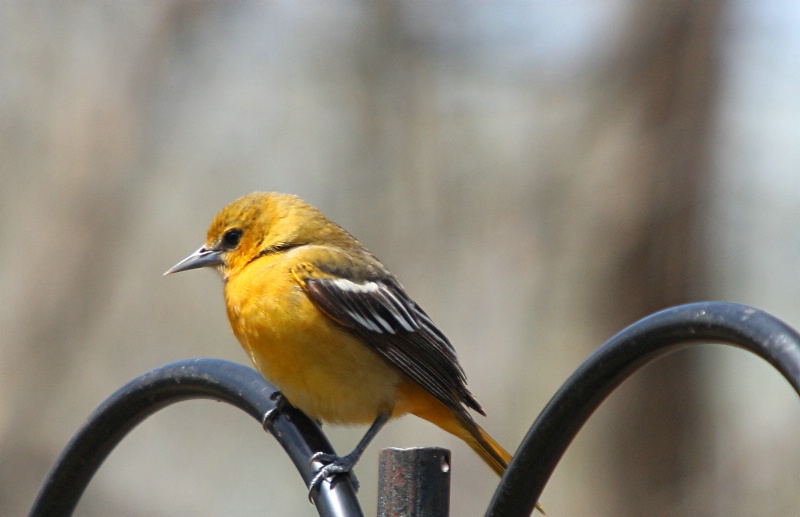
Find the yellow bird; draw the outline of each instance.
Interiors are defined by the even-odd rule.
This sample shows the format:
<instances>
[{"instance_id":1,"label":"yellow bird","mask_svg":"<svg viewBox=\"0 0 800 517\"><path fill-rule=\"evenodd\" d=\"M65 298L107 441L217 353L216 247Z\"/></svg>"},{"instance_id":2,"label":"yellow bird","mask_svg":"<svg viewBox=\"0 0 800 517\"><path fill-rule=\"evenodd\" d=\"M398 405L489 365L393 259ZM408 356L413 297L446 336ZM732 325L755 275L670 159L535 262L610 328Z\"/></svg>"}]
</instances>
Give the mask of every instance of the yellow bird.
<instances>
[{"instance_id":1,"label":"yellow bird","mask_svg":"<svg viewBox=\"0 0 800 517\"><path fill-rule=\"evenodd\" d=\"M410 413L431 422L468 443L498 475L503 475L511 456L474 421L467 408L486 414L467 387L464 373L451 343L407 293L392 273L356 239L314 207L293 195L259 192L242 197L221 210L210 225L204 245L164 274L204 267L214 267L223 277L227 312L232 330L260 373L280 390L287 401L316 420L336 424L372 424L353 451L343 457L319 454L313 458L325 464L308 487L313 490L323 480L352 469L372 439L388 420Z\"/></svg>"}]
</instances>

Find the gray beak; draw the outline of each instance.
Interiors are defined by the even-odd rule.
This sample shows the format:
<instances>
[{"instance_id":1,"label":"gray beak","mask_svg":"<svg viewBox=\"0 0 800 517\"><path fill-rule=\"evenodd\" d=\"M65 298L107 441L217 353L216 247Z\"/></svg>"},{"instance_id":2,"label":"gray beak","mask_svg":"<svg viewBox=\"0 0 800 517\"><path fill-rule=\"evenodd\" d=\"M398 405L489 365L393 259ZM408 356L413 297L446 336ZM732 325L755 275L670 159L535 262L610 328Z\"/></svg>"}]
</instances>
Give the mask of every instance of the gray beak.
<instances>
[{"instance_id":1,"label":"gray beak","mask_svg":"<svg viewBox=\"0 0 800 517\"><path fill-rule=\"evenodd\" d=\"M165 272L164 275L205 267L215 267L223 264L220 251L206 249L202 247L187 257Z\"/></svg>"}]
</instances>

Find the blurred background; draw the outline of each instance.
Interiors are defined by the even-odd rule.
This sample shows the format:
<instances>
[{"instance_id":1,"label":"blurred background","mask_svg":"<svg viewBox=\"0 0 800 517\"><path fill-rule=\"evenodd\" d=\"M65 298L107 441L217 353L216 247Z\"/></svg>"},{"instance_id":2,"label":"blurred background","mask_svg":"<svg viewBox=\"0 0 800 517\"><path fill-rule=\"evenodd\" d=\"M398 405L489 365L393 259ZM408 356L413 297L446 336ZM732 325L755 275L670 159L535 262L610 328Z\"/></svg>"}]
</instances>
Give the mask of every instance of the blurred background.
<instances>
[{"instance_id":1,"label":"blurred background","mask_svg":"<svg viewBox=\"0 0 800 517\"><path fill-rule=\"evenodd\" d=\"M220 282L210 270L162 278L161 273L202 244L210 218L227 203L256 189L297 193L354 233L389 266L457 347L472 389L489 413L479 423L513 451L545 403L584 358L619 329L656 310L692 300L721 299L756 305L797 326L800 252L800 4L793 2L655 0L455 2L451 1L322 2L254 1L45 2L8 1L0 7L0 515L24 515L58 452L96 406L122 384L153 367L181 358L208 356L247 362L227 325ZM580 433L541 498L552 516L657 516L790 515L800 511L795 482L800 476L800 404L787 383L757 358L727 347L711 346L673 354L640 372L612 395ZM77 508L80 516L316 515L288 459L250 417L222 404L205 401L180 404L161 412L133 431L102 467ZM452 515L481 515L499 481L465 445L424 421L408 417L385 428L358 466L364 510L374 514L378 448L437 445L453 449ZM365 430L325 428L338 450L349 451Z\"/></svg>"}]
</instances>

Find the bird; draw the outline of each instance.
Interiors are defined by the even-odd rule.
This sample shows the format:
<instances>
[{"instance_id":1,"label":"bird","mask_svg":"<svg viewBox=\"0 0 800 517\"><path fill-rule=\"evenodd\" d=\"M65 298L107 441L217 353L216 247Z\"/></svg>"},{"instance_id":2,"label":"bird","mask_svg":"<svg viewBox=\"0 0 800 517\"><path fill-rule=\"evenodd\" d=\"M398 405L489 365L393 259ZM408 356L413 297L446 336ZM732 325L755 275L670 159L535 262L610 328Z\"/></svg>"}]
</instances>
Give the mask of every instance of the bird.
<instances>
[{"instance_id":1,"label":"bird","mask_svg":"<svg viewBox=\"0 0 800 517\"><path fill-rule=\"evenodd\" d=\"M212 219L204 245L168 270L164 275L205 267L216 269L223 279L227 314L234 334L262 376L275 386L289 403L320 423L370 426L351 453L341 456L317 453L311 458L322 465L309 485L310 494L321 482L351 471L377 433L391 419L411 414L426 420L466 442L499 476L503 474L512 456L475 422L469 409L485 416L485 411L467 387L466 376L450 341L406 291L396 277L350 233L326 217L320 210L294 195L272 192L255 192L231 202Z\"/></svg>"}]
</instances>

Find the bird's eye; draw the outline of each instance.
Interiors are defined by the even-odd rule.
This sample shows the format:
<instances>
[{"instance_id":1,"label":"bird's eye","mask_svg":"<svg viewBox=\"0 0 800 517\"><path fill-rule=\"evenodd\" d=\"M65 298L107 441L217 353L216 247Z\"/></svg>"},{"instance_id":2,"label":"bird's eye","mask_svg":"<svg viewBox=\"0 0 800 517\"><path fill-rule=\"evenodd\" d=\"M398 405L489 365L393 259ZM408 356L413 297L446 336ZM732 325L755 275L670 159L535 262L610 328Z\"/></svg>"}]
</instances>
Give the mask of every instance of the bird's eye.
<instances>
[{"instance_id":1,"label":"bird's eye","mask_svg":"<svg viewBox=\"0 0 800 517\"><path fill-rule=\"evenodd\" d=\"M239 243L243 233L241 229L235 228L229 230L225 232L222 238L222 242L223 246L227 249L233 249L237 247Z\"/></svg>"}]
</instances>

